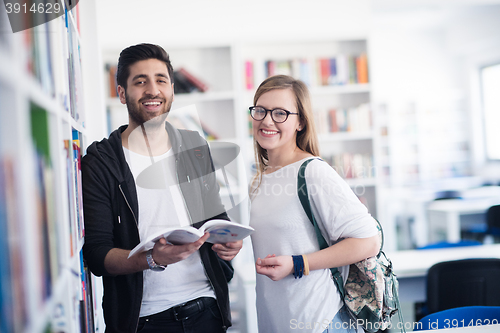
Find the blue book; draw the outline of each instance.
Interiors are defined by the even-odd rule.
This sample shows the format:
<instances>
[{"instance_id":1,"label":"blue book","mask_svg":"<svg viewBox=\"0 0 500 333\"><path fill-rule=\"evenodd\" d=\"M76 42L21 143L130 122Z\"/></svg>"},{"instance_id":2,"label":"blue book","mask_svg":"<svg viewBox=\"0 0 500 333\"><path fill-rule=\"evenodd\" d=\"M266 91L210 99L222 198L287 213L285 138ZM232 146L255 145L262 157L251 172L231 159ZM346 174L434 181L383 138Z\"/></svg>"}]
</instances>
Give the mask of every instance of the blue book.
<instances>
[{"instance_id":1,"label":"blue book","mask_svg":"<svg viewBox=\"0 0 500 333\"><path fill-rule=\"evenodd\" d=\"M336 58L334 57L332 58L330 58L330 72L329 83L330 85L334 85L338 84L337 69Z\"/></svg>"},{"instance_id":2,"label":"blue book","mask_svg":"<svg viewBox=\"0 0 500 333\"><path fill-rule=\"evenodd\" d=\"M8 241L7 216L6 205L6 197L5 188L6 188L3 163L0 163L0 332L13 332L13 315L12 311L13 307L12 291L11 278L10 261Z\"/></svg>"}]
</instances>

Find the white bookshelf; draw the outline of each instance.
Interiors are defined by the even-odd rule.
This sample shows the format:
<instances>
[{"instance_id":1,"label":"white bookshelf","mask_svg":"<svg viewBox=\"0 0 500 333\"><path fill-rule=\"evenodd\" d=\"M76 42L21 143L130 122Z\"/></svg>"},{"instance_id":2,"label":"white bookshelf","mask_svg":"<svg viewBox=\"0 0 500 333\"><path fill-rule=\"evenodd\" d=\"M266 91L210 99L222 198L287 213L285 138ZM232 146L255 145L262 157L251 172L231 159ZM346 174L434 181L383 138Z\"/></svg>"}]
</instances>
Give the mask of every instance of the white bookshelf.
<instances>
[{"instance_id":1,"label":"white bookshelf","mask_svg":"<svg viewBox=\"0 0 500 333\"><path fill-rule=\"evenodd\" d=\"M91 332L103 331L102 314L95 310L95 302L99 303L98 294L86 294L83 289L82 278L86 275L85 288L90 289L92 279L99 290L96 278L84 274L80 255L84 240L82 227L83 220L78 221L78 202L81 198L81 192L76 189L79 175L75 168L76 163L73 145L74 133L78 134L82 154L86 139L85 108L82 102L84 96L80 52L84 48L97 51L88 35L82 39L78 26L77 10L73 9L66 14L39 26L16 33L11 32L5 11L2 6L0 34L0 153L0 227L3 234L0 240L1 256L0 275L0 330L7 332ZM87 305L92 311L83 310L82 305ZM70 95L72 91L77 99L72 101ZM69 73L68 64L72 67L73 71ZM65 141L69 144L66 150Z\"/></svg>"},{"instance_id":2,"label":"white bookshelf","mask_svg":"<svg viewBox=\"0 0 500 333\"><path fill-rule=\"evenodd\" d=\"M271 61L275 62L276 70L275 74L287 74L303 80L308 86L311 96L316 122L320 144L320 154L328 162L343 176L353 189L367 206L371 214L377 215L377 201L376 188L378 180L374 167L374 137L370 99L371 90L369 72L367 82L331 82L327 85L322 85L319 59L336 59L337 73L340 73L340 57L353 57L367 54L367 43L366 39L349 40L325 39L323 40L288 42L250 43L240 44L239 61L239 72L243 74L240 80L240 106L237 112L245 112L248 120L248 107L253 104L253 98L256 88L267 77L266 62ZM359 118L364 120L363 127L335 130L330 124L331 119L329 114L330 110L344 110L348 112L352 109L361 109L363 106L365 114ZM334 156L347 154L352 156L362 154L371 160L368 165L361 167L364 169L362 177L355 177L345 170L343 166L335 165ZM253 66L253 87L246 86L246 62L251 62ZM253 149L248 149L246 157L248 166L254 165ZM300 62L306 63L302 69L296 64ZM290 67L282 66L286 62L290 63ZM369 70L370 57L368 53L367 57ZM249 166L248 173L252 174L252 168ZM246 147L253 147L249 142ZM252 141L248 134L247 140Z\"/></svg>"},{"instance_id":3,"label":"white bookshelf","mask_svg":"<svg viewBox=\"0 0 500 333\"><path fill-rule=\"evenodd\" d=\"M239 196L239 201L246 197L247 185L252 176L253 150L249 137L249 122L248 107L252 104L253 94L257 85L265 79L265 62L269 60L308 59L310 67L309 74L311 96L315 112L325 112L330 108L356 108L363 104L367 106L368 115L370 118L370 82L322 86L318 82L316 62L321 57L334 57L339 55L356 56L367 53L366 40L326 40L317 42L271 43L257 44L253 43L206 46L163 46L170 55L174 70L184 68L209 85L209 90L203 93L176 94L169 117L174 117L177 109L194 105L201 120L209 129L218 134L218 141L226 141L238 144L241 149L241 157L229 170L239 184L231 186ZM325 158L348 152L353 154L362 153L373 159L373 133L369 122L362 131L347 131L332 133L328 131L320 133L321 152ZM111 126L108 130L112 130L129 121L126 107L119 102L118 98L107 98L107 104ZM376 215L377 207L375 189L376 179L370 175L370 179L348 179L357 188L364 186L362 193L368 195L366 202L372 214ZM245 84L245 61L253 62L253 88L248 90ZM104 50L104 65L116 65L120 50ZM247 209L242 209L238 218L245 223L248 216ZM222 191L224 198L226 192Z\"/></svg>"},{"instance_id":4,"label":"white bookshelf","mask_svg":"<svg viewBox=\"0 0 500 333\"><path fill-rule=\"evenodd\" d=\"M338 40L333 38L313 41L282 42L278 41L260 43L256 42L241 43L237 44L237 70L240 74L239 83L236 88L238 105L235 111L239 115L244 123L242 140L245 154L248 181L255 172L253 144L250 133L251 125L247 107L253 105L253 98L256 88L266 77L265 65L267 60L296 62L298 58L308 60L310 66L309 81L309 87L314 112L319 112L333 108L345 108L356 107L363 103L370 104L371 83L321 86L317 81L317 71L314 67L317 59L334 57L340 54L357 55L367 51L366 40ZM334 155L346 152L367 154L373 157L374 151L375 134L371 126L360 131L345 131L331 132L327 130L319 133L320 149L321 156L326 159ZM236 258L235 267L239 277L239 300L245 303L245 332L252 333L257 332L255 305L255 275L254 262L251 243L247 242L241 252ZM368 207L372 214L377 215L377 193L378 179L376 173L374 177L350 179L346 178L353 191L367 200L362 200ZM253 63L253 87L247 87L246 72L246 61ZM368 54L368 64L370 59Z\"/></svg>"}]
</instances>

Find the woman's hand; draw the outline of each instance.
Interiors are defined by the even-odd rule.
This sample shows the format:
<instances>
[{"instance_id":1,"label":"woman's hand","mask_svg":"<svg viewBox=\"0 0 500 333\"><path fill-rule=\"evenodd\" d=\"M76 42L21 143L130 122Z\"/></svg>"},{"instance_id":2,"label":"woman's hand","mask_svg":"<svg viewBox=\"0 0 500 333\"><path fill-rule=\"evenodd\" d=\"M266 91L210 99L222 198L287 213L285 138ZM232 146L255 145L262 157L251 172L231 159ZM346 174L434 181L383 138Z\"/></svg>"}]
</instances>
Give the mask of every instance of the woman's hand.
<instances>
[{"instance_id":1,"label":"woman's hand","mask_svg":"<svg viewBox=\"0 0 500 333\"><path fill-rule=\"evenodd\" d=\"M278 281L289 275L293 273L294 269L293 259L292 256L280 256L276 257L273 253L273 255L267 255L265 259L258 258L256 262L256 273L264 275L274 281Z\"/></svg>"}]
</instances>

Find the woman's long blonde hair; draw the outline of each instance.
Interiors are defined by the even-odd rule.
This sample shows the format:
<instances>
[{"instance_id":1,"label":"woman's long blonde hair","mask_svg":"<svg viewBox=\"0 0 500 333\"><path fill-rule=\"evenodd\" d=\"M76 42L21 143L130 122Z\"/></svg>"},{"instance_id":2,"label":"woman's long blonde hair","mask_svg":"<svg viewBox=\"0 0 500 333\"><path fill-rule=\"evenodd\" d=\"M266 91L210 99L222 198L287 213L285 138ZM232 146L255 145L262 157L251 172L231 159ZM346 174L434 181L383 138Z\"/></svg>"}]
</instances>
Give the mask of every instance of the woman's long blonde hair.
<instances>
[{"instance_id":1,"label":"woman's long blonde hair","mask_svg":"<svg viewBox=\"0 0 500 333\"><path fill-rule=\"evenodd\" d=\"M298 148L315 156L319 156L319 147L310 97L309 91L306 85L301 81L286 75L276 75L268 78L261 83L255 94L253 102L255 106L260 97L264 94L270 91L280 89L290 89L294 94L302 128L297 134L296 139L296 144ZM260 184L265 169L268 165L268 157L267 150L262 148L254 138L254 149L257 173L252 182L251 192L254 192Z\"/></svg>"}]
</instances>

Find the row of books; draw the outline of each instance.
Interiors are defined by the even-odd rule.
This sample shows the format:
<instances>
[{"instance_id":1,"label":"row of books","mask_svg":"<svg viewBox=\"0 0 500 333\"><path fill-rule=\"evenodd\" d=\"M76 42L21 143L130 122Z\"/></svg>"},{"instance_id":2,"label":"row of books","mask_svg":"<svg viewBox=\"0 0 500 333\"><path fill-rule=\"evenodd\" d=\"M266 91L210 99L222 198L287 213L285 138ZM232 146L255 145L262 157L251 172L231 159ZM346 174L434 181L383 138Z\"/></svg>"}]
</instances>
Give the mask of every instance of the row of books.
<instances>
[{"instance_id":1,"label":"row of books","mask_svg":"<svg viewBox=\"0 0 500 333\"><path fill-rule=\"evenodd\" d=\"M79 35L76 27L68 23L69 16L67 13L66 18L66 27L68 34L68 56L69 54L68 63L69 86L70 100L70 112L72 116L76 121L82 122L85 120L80 118L84 115L83 108L84 108L83 101L83 86L81 62Z\"/></svg>"},{"instance_id":2,"label":"row of books","mask_svg":"<svg viewBox=\"0 0 500 333\"><path fill-rule=\"evenodd\" d=\"M66 182L68 206L68 216L63 220L58 220L56 216L56 205L54 200L57 196L55 192L55 177L53 169L54 161L53 154L49 140L50 127L49 122L49 115L47 111L33 104L31 108L31 127L34 146L37 153L37 186L39 194L35 197L39 199L37 203L39 215L39 227L43 236L42 241L42 250L38 252L44 255L42 268L49 269L45 274L47 283L44 294L44 299L51 295L51 282L59 276L61 267L78 252L78 245L84 236L83 208L81 174L81 133L73 129L73 140L63 140L61 145L64 149L61 157L65 157L66 173ZM64 244L70 244L69 252L64 248ZM68 224L66 228L62 225L63 221Z\"/></svg>"},{"instance_id":3,"label":"row of books","mask_svg":"<svg viewBox=\"0 0 500 333\"><path fill-rule=\"evenodd\" d=\"M70 276L71 283L81 286L72 293L68 294L64 298L59 300L53 307L51 318L44 330L46 332L50 332L67 333L72 332L89 333L100 332L96 318L96 305L100 305L100 301L95 297L94 288L96 282L95 277L90 272L81 254L79 264L81 273L74 272L75 274Z\"/></svg>"},{"instance_id":4,"label":"row of books","mask_svg":"<svg viewBox=\"0 0 500 333\"><path fill-rule=\"evenodd\" d=\"M80 332L91 333L95 333L94 312L94 302L99 300L94 299L92 284L92 276L90 271L88 267L83 259L83 255L80 251L80 262L81 280L82 286L80 298Z\"/></svg>"},{"instance_id":5,"label":"row of books","mask_svg":"<svg viewBox=\"0 0 500 333\"><path fill-rule=\"evenodd\" d=\"M22 227L19 211L20 208L17 201L18 195L16 185L19 178L16 173L16 167L14 159L10 156L0 156L0 332L18 332L22 331L28 320L26 296L28 291L23 281L26 272L22 257L25 240L21 233Z\"/></svg>"},{"instance_id":6,"label":"row of books","mask_svg":"<svg viewBox=\"0 0 500 333\"><path fill-rule=\"evenodd\" d=\"M179 70L174 71L173 75L174 87L174 92L178 93L204 92L208 90L208 85L199 78L188 71L184 68L180 68Z\"/></svg>"},{"instance_id":7,"label":"row of books","mask_svg":"<svg viewBox=\"0 0 500 333\"><path fill-rule=\"evenodd\" d=\"M355 132L359 133L368 132L372 129L371 112L370 105L367 103L363 103L356 107L344 108L318 109L314 111L314 116L318 134L341 132Z\"/></svg>"},{"instance_id":8,"label":"row of books","mask_svg":"<svg viewBox=\"0 0 500 333\"><path fill-rule=\"evenodd\" d=\"M370 154L364 153L352 153L346 152L344 153L336 154L328 156L323 157L324 160L333 167L342 178L347 179L358 179L375 178L376 171L373 162L373 156Z\"/></svg>"},{"instance_id":9,"label":"row of books","mask_svg":"<svg viewBox=\"0 0 500 333\"><path fill-rule=\"evenodd\" d=\"M208 91L209 87L206 82L205 82L198 77L194 75L189 71L184 68L181 68L173 72L174 93L179 94L197 92L203 92ZM108 78L108 83L109 97L114 98L118 97L117 90L117 82L116 78L117 70L117 65L106 65L106 70Z\"/></svg>"},{"instance_id":10,"label":"row of books","mask_svg":"<svg viewBox=\"0 0 500 333\"><path fill-rule=\"evenodd\" d=\"M40 84L44 93L56 99L57 103L65 110L69 112L73 118L79 122L84 122L83 116L83 98L81 97L83 88L80 52L80 41L78 29L73 23L79 24L79 18L70 19L70 16L78 15L78 5L70 11L66 11L62 17L50 21L45 24L19 32L23 35L24 47L26 51L26 68Z\"/></svg>"},{"instance_id":11,"label":"row of books","mask_svg":"<svg viewBox=\"0 0 500 333\"><path fill-rule=\"evenodd\" d=\"M74 140L66 140L63 145L67 164L67 180L69 217L60 219L58 216L56 176L53 165L58 165L56 151L50 141L50 113L32 102L30 108L30 129L33 146L30 167L34 177L31 186L32 195L21 203L19 194L20 182L14 160L4 155L0 156L0 309L0 327L2 332L12 332L23 331L32 320L27 304L33 302L37 304L47 304L51 298L64 268L73 257L78 255L78 242L82 240L84 231L80 167L81 158L79 132L74 133ZM29 205L32 214L29 222L24 223L20 211L20 205ZM35 261L28 275L24 262ZM36 293L29 293L30 285L34 285ZM92 307L94 303L90 303L87 307ZM63 224L69 222L69 227ZM69 250L66 244L70 244ZM86 331L92 333L92 329Z\"/></svg>"},{"instance_id":12,"label":"row of books","mask_svg":"<svg viewBox=\"0 0 500 333\"><path fill-rule=\"evenodd\" d=\"M84 112L83 108L78 6L59 17L39 26L15 34L7 33L0 37L0 52L6 63L25 70L20 77L22 84L16 84L17 76L9 71L2 71L2 96L21 96L24 103L7 103L6 98L0 98L0 106L10 106L11 113L1 113L0 128L3 134L10 124L21 125L29 135L28 140L1 142L0 146L9 148L0 150L0 332L44 332L44 325L53 320L51 312L55 305L70 299L76 300L67 316L70 329L60 330L54 326L54 332L94 332L91 322L86 319L81 326L79 320L85 313L80 304L92 298L84 298L85 287L81 280L69 282L74 273L78 275L85 273L76 267L83 235L83 218L81 202L81 179L78 172L81 146L80 135L74 140L69 133L68 113L82 125ZM0 30L4 31L5 21L0 19ZM65 0L60 4L64 6L75 0ZM62 131L50 125L63 126ZM89 303L84 306L92 308L95 304ZM19 118L29 121L19 123ZM2 134L0 141L8 137Z\"/></svg>"},{"instance_id":13,"label":"row of books","mask_svg":"<svg viewBox=\"0 0 500 333\"><path fill-rule=\"evenodd\" d=\"M36 196L38 211L37 225L40 232L34 233L41 235L39 248L36 252L40 255L40 277L42 289L42 303L49 299L53 293L53 289L61 273L63 267L67 266L69 261L76 257L80 257L80 269L79 273L81 280L76 297L79 305L71 311L80 317L79 327L81 332L94 332L93 300L90 282L91 276L83 261L82 253L79 246L84 236L83 203L82 199L81 160L82 135L77 130L73 130L71 139L65 140L61 143L63 151L60 157L65 159L66 170L66 181L68 209L68 217L61 219L57 219L55 198L58 197L55 192L55 175L52 167L57 160L49 141L50 126L48 112L32 104L31 119L32 134L38 162L37 175L37 190L40 194Z\"/></svg>"},{"instance_id":14,"label":"row of books","mask_svg":"<svg viewBox=\"0 0 500 333\"><path fill-rule=\"evenodd\" d=\"M328 86L335 85L364 84L369 82L368 71L368 59L366 53L357 55L345 54L340 54L330 57L323 57L312 60L305 58L281 59L272 59L264 61L264 73L265 77L282 74L292 76L301 80L309 86ZM255 70L253 61L247 60L244 65L244 72L245 86L247 90L251 90L255 88L254 75Z\"/></svg>"},{"instance_id":15,"label":"row of books","mask_svg":"<svg viewBox=\"0 0 500 333\"><path fill-rule=\"evenodd\" d=\"M42 303L51 296L53 284L59 275L59 269L62 265L64 256L61 242L58 236L59 229L57 224L55 200L56 196L55 192L54 163L51 152L50 139L49 115L47 111L32 102L30 115L31 125L31 132L35 154L36 182L34 188L36 192L34 203L34 210L36 213L35 224L33 228L35 235L40 235L39 243L39 247L36 251L40 265L41 270L40 275L42 295Z\"/></svg>"},{"instance_id":16,"label":"row of books","mask_svg":"<svg viewBox=\"0 0 500 333\"><path fill-rule=\"evenodd\" d=\"M17 173L20 169L27 170L16 165L16 159L4 155L0 156L0 331L5 332L20 332L25 330L30 321L28 303L42 304L46 303L52 294L55 282L60 273L61 259L64 255L62 245L58 236L58 229L55 208L55 182L50 151L48 131L47 113L32 103L30 112L31 124L31 132L34 146L33 153L28 160L33 177L30 190L34 194L20 203L20 177ZM31 212L28 230L22 218L21 209L27 209ZM36 285L36 293L31 293L29 285ZM28 272L26 262L35 262ZM20 207L25 205L29 207Z\"/></svg>"},{"instance_id":17,"label":"row of books","mask_svg":"<svg viewBox=\"0 0 500 333\"><path fill-rule=\"evenodd\" d=\"M84 235L83 205L82 196L81 167L81 160L82 156L81 149L81 133L74 129L72 135L73 136L72 140L63 140L64 150L64 156L66 160L67 187L68 213L68 225L70 245L70 253L71 257L76 254L79 242L83 239Z\"/></svg>"}]
</instances>

